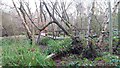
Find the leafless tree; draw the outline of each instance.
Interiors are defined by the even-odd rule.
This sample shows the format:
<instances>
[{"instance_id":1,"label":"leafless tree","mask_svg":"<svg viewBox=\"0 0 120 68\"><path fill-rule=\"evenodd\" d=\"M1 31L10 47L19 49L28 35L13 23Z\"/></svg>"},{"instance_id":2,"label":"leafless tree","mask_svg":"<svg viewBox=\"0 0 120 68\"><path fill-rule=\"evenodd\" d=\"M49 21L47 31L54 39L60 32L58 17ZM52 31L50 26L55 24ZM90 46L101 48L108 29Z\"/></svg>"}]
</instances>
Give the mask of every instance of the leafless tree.
<instances>
[{"instance_id":1,"label":"leafless tree","mask_svg":"<svg viewBox=\"0 0 120 68\"><path fill-rule=\"evenodd\" d=\"M102 22L98 22L101 20L98 20L98 16L94 14L98 12L96 11L95 13L95 3L96 5L95 0L90 7L91 7L91 8L87 10L91 13L88 13L88 16L80 10L82 6L80 2L77 6L80 6L76 9L79 11L77 11L78 13L76 14L80 14L76 16L75 17L75 18L73 16L74 20L78 20L79 19L75 19L76 17L81 17L81 18L82 19L77 22L78 23L80 22L81 26L76 26L72 23L71 23L70 19L70 15L72 15L72 13L69 13L68 14L68 10L70 6L72 3L71 1L67 6L66 2L58 2L60 3L56 2L58 1L54 2L49 1L49 3L44 1L45 0L40 0L39 3L40 1L39 5L35 2L36 12L35 10L37 18L37 22L33 20L34 17L33 16L30 9L29 4L29 3L21 1L21 0L19 2L20 5L19 10L16 6L16 5L13 0L12 1L14 6L18 14L21 19L24 26L26 30L28 38L31 40L32 43L34 32L34 28L38 30L39 31L38 40L37 38L37 43L39 43L41 37L40 36L42 31L44 31L48 26L52 24L56 24L63 32L71 38L73 42L72 41L73 49L71 47L67 52L71 52L71 50L79 50L77 51L81 50L82 52L83 48L81 43L79 43L80 41L80 39L78 39L79 37L74 35L73 29L76 29L79 33L79 29L77 28L81 27L81 29L86 27L88 28L87 35L88 33L88 40L87 38L88 43L89 44L87 44L93 54L94 54L93 57L95 57L95 52L92 46L93 43L92 42L90 38L90 36L92 36L91 32L91 28L92 30L94 25L95 26L93 22L95 22L95 23L100 25L99 31L102 30L100 35L98 39L97 46L101 48L102 48L103 43L104 39L104 35L106 35L103 33L107 32L108 20L108 8L104 7L105 10L106 8L105 12L99 11L100 14L101 12L101 16L103 15L105 20ZM88 27L84 25L86 24L85 22L83 27L83 23L84 21L82 20L88 21ZM38 23L42 24L40 27L38 24ZM29 25L28 24L32 25L32 29ZM57 56L61 54L62 54L62 51L61 53L56 55ZM84 19L82 18L82 13L84 17ZM67 54L66 51L63 52L64 53ZM102 10L103 8L101 7L100 9ZM54 32L54 27L53 29L53 34ZM73 11L74 15L76 12L76 11L74 13ZM103 29L101 28L102 26L103 28ZM39 8L37 7L39 6ZM27 6L27 10L26 8ZM74 22L76 23L75 21ZM97 27L96 28L97 30Z\"/></svg>"}]
</instances>

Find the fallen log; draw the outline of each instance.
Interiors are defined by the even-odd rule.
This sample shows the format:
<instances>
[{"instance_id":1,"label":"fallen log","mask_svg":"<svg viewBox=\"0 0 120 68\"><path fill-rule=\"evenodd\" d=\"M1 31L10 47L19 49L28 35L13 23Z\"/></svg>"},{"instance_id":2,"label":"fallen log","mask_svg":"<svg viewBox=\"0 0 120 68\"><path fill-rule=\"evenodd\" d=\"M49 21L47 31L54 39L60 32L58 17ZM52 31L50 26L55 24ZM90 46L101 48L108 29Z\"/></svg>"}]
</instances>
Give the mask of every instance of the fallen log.
<instances>
[{"instance_id":1,"label":"fallen log","mask_svg":"<svg viewBox=\"0 0 120 68\"><path fill-rule=\"evenodd\" d=\"M72 47L68 50L62 51L57 53L53 53L47 56L46 59L51 58L54 60L59 59L66 56L68 54L81 54L83 49L83 47L76 47L78 48L74 47Z\"/></svg>"}]
</instances>

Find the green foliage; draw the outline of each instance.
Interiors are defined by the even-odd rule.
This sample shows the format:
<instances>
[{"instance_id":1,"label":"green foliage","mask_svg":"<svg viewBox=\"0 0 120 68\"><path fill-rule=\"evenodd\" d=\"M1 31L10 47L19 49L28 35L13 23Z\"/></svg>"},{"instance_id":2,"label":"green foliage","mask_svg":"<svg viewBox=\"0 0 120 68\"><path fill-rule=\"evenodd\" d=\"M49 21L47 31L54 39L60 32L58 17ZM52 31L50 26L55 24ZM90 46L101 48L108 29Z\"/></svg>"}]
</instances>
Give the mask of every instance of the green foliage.
<instances>
[{"instance_id":1,"label":"green foliage","mask_svg":"<svg viewBox=\"0 0 120 68\"><path fill-rule=\"evenodd\" d=\"M45 54L46 52L47 54L60 52L60 51L65 50L70 47L71 43L72 40L69 38L64 38L66 39L59 41L61 40L52 40L52 39L46 42L48 43L47 46L48 44L48 48L49 49L45 50Z\"/></svg>"},{"instance_id":2,"label":"green foliage","mask_svg":"<svg viewBox=\"0 0 120 68\"><path fill-rule=\"evenodd\" d=\"M53 53L55 52L58 52L60 50L61 46L60 45L59 46L60 42L61 41L49 40L47 46L48 44L48 49L44 51L48 54Z\"/></svg>"},{"instance_id":3,"label":"green foliage","mask_svg":"<svg viewBox=\"0 0 120 68\"><path fill-rule=\"evenodd\" d=\"M108 52L104 52L102 57L98 57L94 60L97 61L104 61L104 65L110 65L115 66L120 65L120 61L119 56L113 55Z\"/></svg>"},{"instance_id":4,"label":"green foliage","mask_svg":"<svg viewBox=\"0 0 120 68\"><path fill-rule=\"evenodd\" d=\"M3 50L2 57L3 65L17 66L21 65L22 66L33 66L37 65L44 66L55 66L55 62L51 59L44 59L46 58L48 54L53 53L57 53L63 50L65 50L70 47L71 47L71 42L73 41L69 38L65 38L64 40L58 40L46 39L48 40L44 42L47 42L48 49L46 49L42 54L42 52L39 48L39 46L31 45L30 45L28 40L26 39L22 40L24 39L15 39L17 40L11 39L2 39L4 40L0 41L0 45L1 45L3 49L1 50ZM81 55L79 56L77 55L73 55L73 54L68 57L62 57L66 60L61 61L61 65L65 65L70 67L87 66L97 66L97 65L101 66L101 64L107 66L105 65L114 66L120 66L120 58L118 56L110 54L109 52L103 52L102 51L101 56L100 56L96 58L92 61L85 58L81 59ZM97 48L94 45L92 46L95 48ZM85 50L87 50L86 48Z\"/></svg>"},{"instance_id":5,"label":"green foliage","mask_svg":"<svg viewBox=\"0 0 120 68\"><path fill-rule=\"evenodd\" d=\"M76 67L81 66L120 66L120 58L118 56L110 54L109 52L103 52L102 56L100 57L94 58L96 59L92 61L87 59L87 58L80 59L82 58L78 57L73 56L75 57L71 56L67 57L67 58L70 59L65 61L69 61L64 64L62 64L70 67L74 67L72 66Z\"/></svg>"},{"instance_id":6,"label":"green foliage","mask_svg":"<svg viewBox=\"0 0 120 68\"><path fill-rule=\"evenodd\" d=\"M40 39L40 44L45 45L47 45L49 40L51 40L51 39L47 37L43 37L41 41Z\"/></svg>"},{"instance_id":7,"label":"green foliage","mask_svg":"<svg viewBox=\"0 0 120 68\"><path fill-rule=\"evenodd\" d=\"M23 32L22 31L21 35L25 35L27 33Z\"/></svg>"},{"instance_id":8,"label":"green foliage","mask_svg":"<svg viewBox=\"0 0 120 68\"><path fill-rule=\"evenodd\" d=\"M76 61L71 61L69 64L68 62L68 66L95 66L94 62L89 60L85 58L82 59L84 60L80 59Z\"/></svg>"},{"instance_id":9,"label":"green foliage","mask_svg":"<svg viewBox=\"0 0 120 68\"><path fill-rule=\"evenodd\" d=\"M14 42L16 41L14 40L9 38L7 39L2 39L0 42L0 46L6 46L10 45Z\"/></svg>"},{"instance_id":10,"label":"green foliage","mask_svg":"<svg viewBox=\"0 0 120 68\"><path fill-rule=\"evenodd\" d=\"M104 61L108 64L114 65L118 65L118 63L120 63L119 57L114 55L108 54L102 57Z\"/></svg>"},{"instance_id":11,"label":"green foliage","mask_svg":"<svg viewBox=\"0 0 120 68\"><path fill-rule=\"evenodd\" d=\"M6 43L2 45L2 51L3 49L2 57L3 65L16 66L20 66L18 65L23 66L33 66L37 65L44 66L54 66L55 64L53 60L51 59L46 59L48 60L44 59L48 56L42 53L41 52L38 46L33 45L29 45L26 40L20 40L15 42L11 42L11 43L9 42L14 40L8 40L4 41L4 40L1 42Z\"/></svg>"}]
</instances>

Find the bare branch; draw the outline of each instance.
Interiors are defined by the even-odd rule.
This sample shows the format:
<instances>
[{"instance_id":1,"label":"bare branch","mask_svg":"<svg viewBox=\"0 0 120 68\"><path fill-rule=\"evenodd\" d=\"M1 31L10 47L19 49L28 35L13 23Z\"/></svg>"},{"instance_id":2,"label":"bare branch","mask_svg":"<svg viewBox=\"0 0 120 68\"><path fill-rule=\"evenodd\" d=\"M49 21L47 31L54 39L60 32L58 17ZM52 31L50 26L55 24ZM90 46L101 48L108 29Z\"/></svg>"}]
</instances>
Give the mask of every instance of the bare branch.
<instances>
[{"instance_id":1,"label":"bare branch","mask_svg":"<svg viewBox=\"0 0 120 68\"><path fill-rule=\"evenodd\" d=\"M67 35L71 36L70 35L68 32L69 31L67 31L60 25L56 19L50 12L45 2L42 3L45 5L46 9L50 16L51 18L52 16L52 18L55 22L66 34Z\"/></svg>"}]
</instances>

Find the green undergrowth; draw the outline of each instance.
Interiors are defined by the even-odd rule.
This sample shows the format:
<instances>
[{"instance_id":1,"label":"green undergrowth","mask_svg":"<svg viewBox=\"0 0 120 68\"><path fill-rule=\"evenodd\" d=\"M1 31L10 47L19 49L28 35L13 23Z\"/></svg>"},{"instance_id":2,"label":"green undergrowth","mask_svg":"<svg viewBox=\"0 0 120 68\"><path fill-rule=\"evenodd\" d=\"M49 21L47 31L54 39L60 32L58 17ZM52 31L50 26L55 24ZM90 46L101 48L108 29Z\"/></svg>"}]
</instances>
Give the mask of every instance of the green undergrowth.
<instances>
[{"instance_id":1,"label":"green undergrowth","mask_svg":"<svg viewBox=\"0 0 120 68\"><path fill-rule=\"evenodd\" d=\"M34 45L30 45L29 42L28 40L27 42L27 39L22 40L24 39L19 40L21 39L17 40L11 39L4 39L1 41L0 42L1 43L3 44L0 44L2 47L2 51L3 49L2 54L2 60L3 66L9 65L10 66L20 66L18 65L23 66L37 66L35 65L42 66L54 66L55 64L55 62L51 59L44 59L48 56L46 54L42 53L39 47L39 46Z\"/></svg>"},{"instance_id":2,"label":"green undergrowth","mask_svg":"<svg viewBox=\"0 0 120 68\"><path fill-rule=\"evenodd\" d=\"M60 60L63 60L59 63L63 66L67 66L71 67L76 66L120 66L120 60L119 56L111 54L108 52L100 52L99 54L98 52L98 57L97 57L93 60L92 61L86 58L83 58L82 55L77 55L77 56L72 54L66 57L64 57ZM48 49L47 49L43 52L47 54L53 53L57 53L63 50L65 50L71 46L71 42L73 41L69 38L67 38L63 40L55 40L47 38L45 38L42 40L46 39L48 40L44 42L47 43ZM85 45L86 44L84 40L82 40L83 45ZM94 44L93 46L95 48L96 48ZM85 50L87 50L86 48Z\"/></svg>"},{"instance_id":3,"label":"green undergrowth","mask_svg":"<svg viewBox=\"0 0 120 68\"><path fill-rule=\"evenodd\" d=\"M66 38L63 40L55 40L47 38L44 38L42 41L44 40L44 44L45 42L47 47L48 45L48 48L43 52L47 54L53 53L57 53L64 50L68 49L71 45L72 40L70 38ZM46 39L47 41L45 41ZM48 39L49 39L50 40L48 40Z\"/></svg>"},{"instance_id":4,"label":"green undergrowth","mask_svg":"<svg viewBox=\"0 0 120 68\"><path fill-rule=\"evenodd\" d=\"M115 66L119 68L120 66L120 60L119 56L113 55L108 52L104 52L103 55L103 56L95 58L96 59L92 61L87 59L88 58L81 58L81 57L77 55L78 56L74 55L70 55L69 57L66 58L63 58L61 62L62 65L69 66L69 67L74 66L74 67L77 66L75 67L80 66Z\"/></svg>"},{"instance_id":5,"label":"green undergrowth","mask_svg":"<svg viewBox=\"0 0 120 68\"><path fill-rule=\"evenodd\" d=\"M40 47L41 46L31 45L30 45L28 40L26 39L4 39L1 41L0 42L0 46L2 46L2 62L5 67L6 65L13 66L37 66L35 65L40 66L55 66L56 64L53 60L49 58L48 59L44 59L49 55L47 54L56 53L57 53L63 50L65 50L70 47L71 47L71 42L73 41L69 38L66 38L62 40L55 40L48 38L43 38L42 40L46 45L43 46L47 46L47 49L43 51L42 50ZM87 58L82 57L82 53L81 55L75 55L71 54L65 57L62 57L62 59L60 59L60 65L65 66L71 67L80 66L118 66L118 68L120 67L120 60L119 56L114 55L109 53L110 52L102 52L100 55L102 56L97 57L92 61L87 59ZM84 42L83 44L85 44Z\"/></svg>"}]
</instances>

